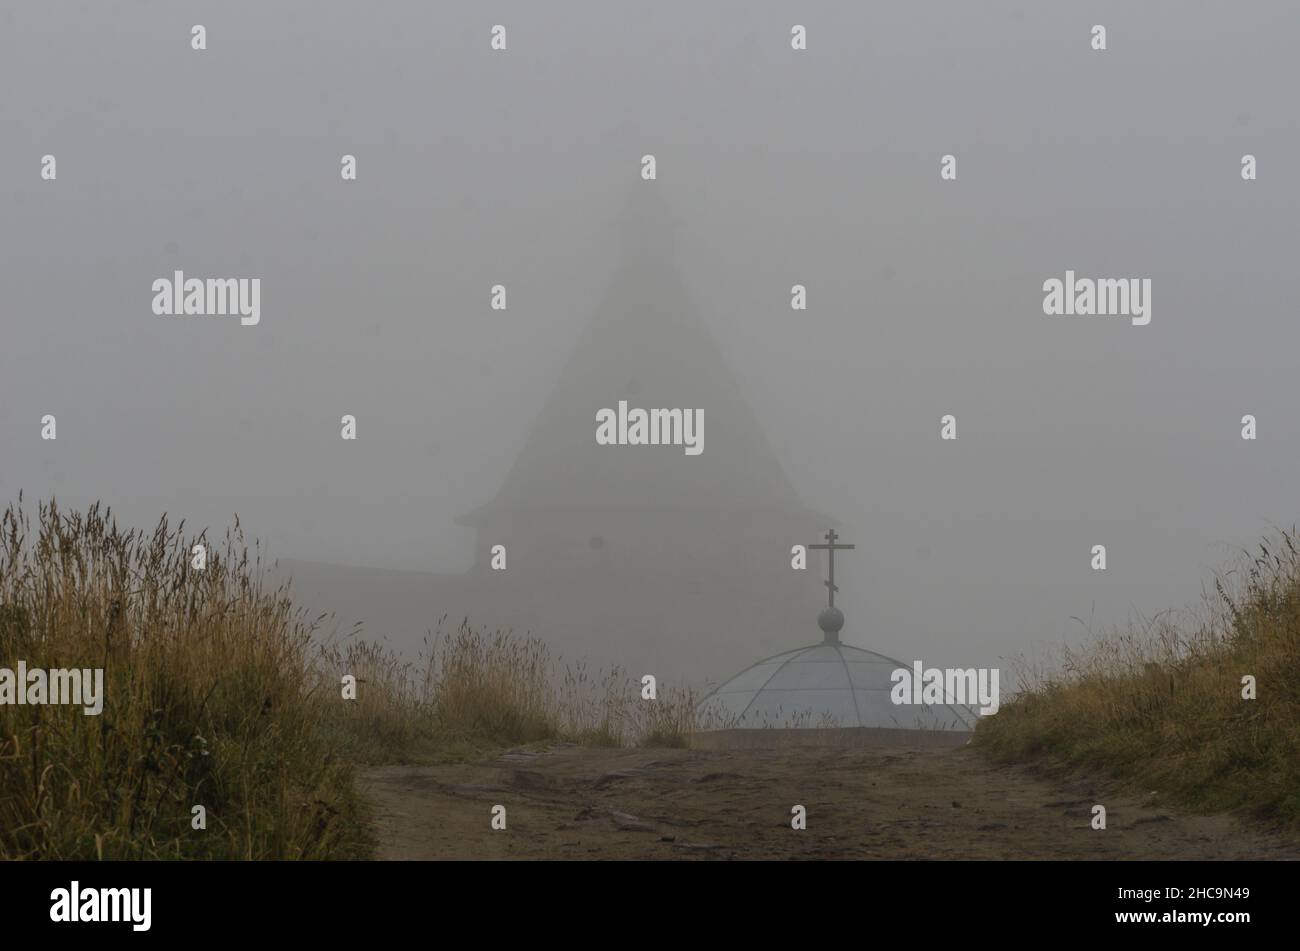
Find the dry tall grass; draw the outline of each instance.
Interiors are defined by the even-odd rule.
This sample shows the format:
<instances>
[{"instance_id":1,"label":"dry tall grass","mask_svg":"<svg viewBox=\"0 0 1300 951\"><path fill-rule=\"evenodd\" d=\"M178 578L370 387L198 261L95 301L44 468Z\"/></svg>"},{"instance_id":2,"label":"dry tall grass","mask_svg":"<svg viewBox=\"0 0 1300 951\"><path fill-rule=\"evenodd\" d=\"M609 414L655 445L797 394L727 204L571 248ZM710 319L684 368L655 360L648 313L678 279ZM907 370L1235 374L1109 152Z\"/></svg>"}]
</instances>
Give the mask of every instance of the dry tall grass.
<instances>
[{"instance_id":1,"label":"dry tall grass","mask_svg":"<svg viewBox=\"0 0 1300 951\"><path fill-rule=\"evenodd\" d=\"M976 743L1002 759L1050 762L1076 768L1102 769L1171 800L1205 812L1240 810L1293 827L1300 826L1300 589L1300 561L1295 533L1285 531L1216 582L1203 607L1181 624L1166 616L1135 631L1111 632L1081 650L1066 650L1052 672L1021 670L1020 694L977 727ZM1255 677L1258 699L1243 699L1243 676Z\"/></svg>"},{"instance_id":2,"label":"dry tall grass","mask_svg":"<svg viewBox=\"0 0 1300 951\"><path fill-rule=\"evenodd\" d=\"M693 729L696 695L690 688L662 687L653 703L642 698L640 681L620 669L592 672L584 663L564 664L537 638L475 628L466 619L450 630L445 616L438 620L416 662L402 662L369 644L352 644L345 650L330 648L324 652L327 679L335 683L347 671L358 675L362 689L358 702L342 708L340 726L353 739L357 757L372 761L456 759L483 750L523 744L560 741L596 746L685 746Z\"/></svg>"},{"instance_id":3,"label":"dry tall grass","mask_svg":"<svg viewBox=\"0 0 1300 951\"><path fill-rule=\"evenodd\" d=\"M362 856L367 852L364 813L354 791L354 764L458 758L500 747L549 740L599 744L684 745L695 702L690 691L670 691L653 704L640 700L640 684L618 671L592 675L582 666L560 668L538 640L476 630L466 622L444 635L440 620L422 657L411 663L353 635L321 644L320 623L293 605L287 586L270 587L255 547L252 560L238 524L216 545L162 519L152 533L118 529L107 509L65 514L53 503L39 506L35 530L20 505L0 517L0 669L104 668L103 714L86 717L81 706L0 704L0 858L313 858ZM208 549L205 569L193 568L190 551L200 542ZM342 699L342 676L357 677L356 700ZM192 808L206 809L207 829L192 829Z\"/></svg>"},{"instance_id":4,"label":"dry tall grass","mask_svg":"<svg viewBox=\"0 0 1300 951\"><path fill-rule=\"evenodd\" d=\"M217 546L170 527L165 516L151 534L120 530L97 504L84 514L63 514L54 503L40 506L35 531L19 507L6 509L0 526L0 666L15 668L21 659L31 668L104 668L103 714L87 717L80 706L0 706L0 858L305 858L360 854L363 846L348 764L331 749L319 729L324 711L311 663L311 625L280 591L262 587L260 560L250 558L237 525ZM210 548L205 571L191 567L191 546L202 541ZM192 807L205 807L207 830L192 829Z\"/></svg>"}]
</instances>

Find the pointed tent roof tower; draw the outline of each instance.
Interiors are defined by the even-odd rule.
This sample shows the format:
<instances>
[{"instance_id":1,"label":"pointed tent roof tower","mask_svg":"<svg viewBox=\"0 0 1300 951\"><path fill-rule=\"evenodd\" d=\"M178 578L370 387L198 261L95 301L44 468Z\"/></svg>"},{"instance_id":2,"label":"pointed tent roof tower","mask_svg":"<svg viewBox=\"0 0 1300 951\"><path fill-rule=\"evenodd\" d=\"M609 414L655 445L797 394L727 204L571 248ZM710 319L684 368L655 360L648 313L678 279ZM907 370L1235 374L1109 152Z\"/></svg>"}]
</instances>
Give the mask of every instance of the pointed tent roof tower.
<instances>
[{"instance_id":1,"label":"pointed tent roof tower","mask_svg":"<svg viewBox=\"0 0 1300 951\"><path fill-rule=\"evenodd\" d=\"M656 182L638 182L624 210L621 228L621 258L601 305L579 340L560 379L537 416L526 443L495 499L459 520L476 526L525 511L608 510L694 510L714 513L765 510L815 517L803 508L711 335L692 311L675 266L671 239L672 221ZM703 452L689 457L680 446L599 446L595 440L597 412L604 407L616 410L621 399L632 409L703 409Z\"/></svg>"}]
</instances>

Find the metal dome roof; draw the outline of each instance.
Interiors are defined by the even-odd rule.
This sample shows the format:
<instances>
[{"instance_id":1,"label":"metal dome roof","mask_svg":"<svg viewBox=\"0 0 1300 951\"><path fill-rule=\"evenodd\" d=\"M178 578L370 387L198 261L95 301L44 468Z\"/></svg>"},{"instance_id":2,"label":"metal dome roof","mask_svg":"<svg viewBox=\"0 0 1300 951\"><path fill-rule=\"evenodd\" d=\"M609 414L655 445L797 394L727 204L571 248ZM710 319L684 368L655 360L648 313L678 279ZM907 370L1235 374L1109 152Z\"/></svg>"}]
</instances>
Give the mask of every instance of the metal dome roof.
<instances>
[{"instance_id":1,"label":"metal dome roof","mask_svg":"<svg viewBox=\"0 0 1300 951\"><path fill-rule=\"evenodd\" d=\"M697 715L704 729L865 727L890 729L973 730L979 715L965 704L895 705L890 698L893 670L910 666L880 654L839 643L829 632L826 641L763 659L719 686L697 705Z\"/></svg>"}]
</instances>

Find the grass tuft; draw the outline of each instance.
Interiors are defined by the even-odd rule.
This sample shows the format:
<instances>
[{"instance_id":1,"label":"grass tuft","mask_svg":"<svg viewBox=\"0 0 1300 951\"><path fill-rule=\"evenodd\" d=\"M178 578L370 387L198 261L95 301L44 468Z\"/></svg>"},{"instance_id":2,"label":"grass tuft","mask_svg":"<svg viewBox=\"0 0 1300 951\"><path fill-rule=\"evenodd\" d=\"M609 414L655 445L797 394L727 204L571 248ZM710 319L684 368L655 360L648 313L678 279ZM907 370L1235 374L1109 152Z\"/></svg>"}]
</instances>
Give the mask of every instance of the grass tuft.
<instances>
[{"instance_id":1,"label":"grass tuft","mask_svg":"<svg viewBox=\"0 0 1300 951\"><path fill-rule=\"evenodd\" d=\"M1217 578L1201 609L1180 623L1165 615L1134 630L1105 633L1080 650L1065 650L1052 670L1021 668L1018 695L978 725L974 743L1002 761L1033 761L1078 770L1103 770L1114 778L1203 813L1238 811L1291 828L1300 828L1300 642L1300 557L1294 530L1266 540L1235 569ZM1243 699L1243 677L1255 678L1256 700Z\"/></svg>"},{"instance_id":2,"label":"grass tuft","mask_svg":"<svg viewBox=\"0 0 1300 951\"><path fill-rule=\"evenodd\" d=\"M203 535L188 538L164 516L151 533L118 529L107 509L65 515L54 502L40 506L35 526L12 505L0 519L0 667L104 669L104 706L100 716L86 716L79 705L0 705L0 859L311 858L362 855L367 845L352 782L352 768L322 736L321 685L310 660L312 624L294 609L284 590L264 587L259 557L251 559L238 525L215 545ZM191 548L200 543L209 549L204 570L192 567ZM205 807L207 829L192 829L193 806Z\"/></svg>"}]
</instances>

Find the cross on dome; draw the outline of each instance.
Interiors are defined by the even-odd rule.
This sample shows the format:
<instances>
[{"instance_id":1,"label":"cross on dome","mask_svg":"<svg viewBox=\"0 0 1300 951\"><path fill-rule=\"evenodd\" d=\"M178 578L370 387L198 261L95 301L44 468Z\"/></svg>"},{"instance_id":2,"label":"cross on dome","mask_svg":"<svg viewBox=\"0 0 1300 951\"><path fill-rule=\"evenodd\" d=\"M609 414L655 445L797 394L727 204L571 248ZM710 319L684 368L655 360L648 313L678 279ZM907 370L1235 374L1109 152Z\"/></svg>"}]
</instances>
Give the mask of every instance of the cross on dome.
<instances>
[{"instance_id":1,"label":"cross on dome","mask_svg":"<svg viewBox=\"0 0 1300 951\"><path fill-rule=\"evenodd\" d=\"M839 550L853 550L856 546L852 544L836 544L836 539L840 536L832 529L826 533L827 544L814 544L807 547L814 550L829 550L829 578L824 583L829 590L829 607L834 609L834 594L838 589L834 582L834 560L835 552Z\"/></svg>"}]
</instances>

